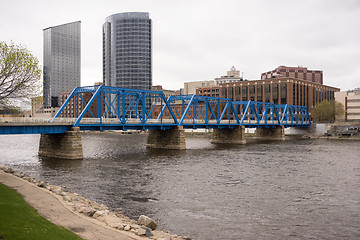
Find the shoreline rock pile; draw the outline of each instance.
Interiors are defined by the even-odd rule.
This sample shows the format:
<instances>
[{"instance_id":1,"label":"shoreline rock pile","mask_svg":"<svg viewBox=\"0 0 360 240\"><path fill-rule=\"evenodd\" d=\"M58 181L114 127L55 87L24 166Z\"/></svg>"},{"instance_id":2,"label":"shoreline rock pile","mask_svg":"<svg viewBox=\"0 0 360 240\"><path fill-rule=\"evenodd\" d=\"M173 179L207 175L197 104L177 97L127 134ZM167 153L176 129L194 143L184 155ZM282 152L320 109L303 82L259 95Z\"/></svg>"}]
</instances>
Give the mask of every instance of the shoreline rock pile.
<instances>
[{"instance_id":1,"label":"shoreline rock pile","mask_svg":"<svg viewBox=\"0 0 360 240\"><path fill-rule=\"evenodd\" d=\"M66 207L76 214L81 214L87 217L94 219L103 223L109 227L119 230L132 232L137 235L147 237L150 239L165 240L174 240L181 239L190 240L190 237L179 236L166 231L162 231L156 230L157 224L154 220L142 214L139 218L138 221L131 219L123 214L119 208L119 212L113 212L109 210L107 206L85 198L76 193L67 191L65 186L52 185L44 181L32 178L21 172L16 171L9 167L0 164L0 170L13 175L50 192L54 194L62 203Z\"/></svg>"}]
</instances>

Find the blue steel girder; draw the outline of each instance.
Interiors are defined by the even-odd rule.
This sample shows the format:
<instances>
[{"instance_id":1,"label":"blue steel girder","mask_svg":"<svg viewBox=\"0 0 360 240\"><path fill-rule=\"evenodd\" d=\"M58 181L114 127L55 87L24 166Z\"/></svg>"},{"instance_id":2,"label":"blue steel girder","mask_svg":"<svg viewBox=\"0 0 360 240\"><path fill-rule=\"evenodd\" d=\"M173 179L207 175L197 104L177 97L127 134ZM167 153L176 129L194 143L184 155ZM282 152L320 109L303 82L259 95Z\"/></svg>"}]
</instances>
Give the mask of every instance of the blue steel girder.
<instances>
[{"instance_id":1,"label":"blue steel girder","mask_svg":"<svg viewBox=\"0 0 360 240\"><path fill-rule=\"evenodd\" d=\"M113 88L102 86L97 86L95 87L88 87L82 88L82 87L74 89L73 92L65 102L54 118L53 121L58 118L71 99L78 94L85 92L92 92L93 94L91 98L75 121L74 126L79 126L82 119L95 99L98 98L97 108L98 112L96 116L100 117L100 124L102 124L102 118L106 118L110 116L110 118L116 118L120 120L122 124L126 124L127 120L132 117L140 120L142 124L146 124L153 114L155 105L151 107L151 100L155 99L154 103L157 104L160 98L165 108L169 110L169 115L172 119L174 123L179 124L162 92L117 88ZM91 115L94 119L94 114L90 112ZM105 111L101 113L103 106ZM116 95L113 97L109 96L111 95Z\"/></svg>"},{"instance_id":2,"label":"blue steel girder","mask_svg":"<svg viewBox=\"0 0 360 240\"><path fill-rule=\"evenodd\" d=\"M196 128L201 127L211 128L216 127L233 127L239 125L243 125L249 127L261 127L282 125L287 126L307 126L311 124L307 107L302 106L284 105L279 105L271 103L248 101L232 101L228 98L211 97L207 96L188 95L170 96L167 100L161 91L142 90L108 87L103 86L92 86L75 88L61 107L53 119L54 122L69 103L71 99L79 98L84 106L80 113L75 120L74 126L83 126L91 124L80 123L86 112L89 112L97 127L105 126L109 129L109 119L115 121L112 126L125 129L127 125L135 129L135 124L140 129L147 129L161 126L165 128L176 126L180 126ZM92 92L92 96L87 103L80 94L88 92ZM97 109L96 113L91 111L90 106L96 101ZM166 113L169 119L164 118Z\"/></svg>"}]
</instances>

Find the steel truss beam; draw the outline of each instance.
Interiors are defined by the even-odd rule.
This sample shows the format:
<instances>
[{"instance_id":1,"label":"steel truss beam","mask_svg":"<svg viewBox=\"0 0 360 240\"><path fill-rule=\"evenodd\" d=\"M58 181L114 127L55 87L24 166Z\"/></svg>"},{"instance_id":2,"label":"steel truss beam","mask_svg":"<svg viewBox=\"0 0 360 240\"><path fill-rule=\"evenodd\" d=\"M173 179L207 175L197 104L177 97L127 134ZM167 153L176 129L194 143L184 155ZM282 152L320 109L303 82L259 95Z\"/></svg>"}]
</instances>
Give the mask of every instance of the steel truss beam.
<instances>
[{"instance_id":1,"label":"steel truss beam","mask_svg":"<svg viewBox=\"0 0 360 240\"><path fill-rule=\"evenodd\" d=\"M129 89L101 86L94 86L90 87L81 87L75 88L68 98L53 118L52 122L56 122L73 98L75 103L74 119L75 117L74 127L80 126L83 129L93 130L96 129L102 130L107 129L138 129L142 130L149 129L168 129L177 126L182 126L185 128L233 128L240 125L247 127L275 127L281 125L288 127L306 127L311 125L308 109L304 106L284 105L280 105L269 103L250 101L232 101L228 98L222 98L192 95L170 96L167 100L162 91L153 91ZM82 94L92 93L91 99L86 102ZM87 112L91 117L84 117ZM78 101L82 103L82 107L78 105Z\"/></svg>"}]
</instances>

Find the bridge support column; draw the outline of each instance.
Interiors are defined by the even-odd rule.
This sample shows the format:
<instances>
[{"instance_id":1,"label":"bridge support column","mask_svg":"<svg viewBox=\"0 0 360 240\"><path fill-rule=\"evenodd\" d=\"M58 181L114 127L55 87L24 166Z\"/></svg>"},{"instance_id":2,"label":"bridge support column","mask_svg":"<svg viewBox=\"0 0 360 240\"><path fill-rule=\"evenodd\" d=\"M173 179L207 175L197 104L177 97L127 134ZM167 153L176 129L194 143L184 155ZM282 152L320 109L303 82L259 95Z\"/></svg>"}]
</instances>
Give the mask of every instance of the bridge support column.
<instances>
[{"instance_id":1,"label":"bridge support column","mask_svg":"<svg viewBox=\"0 0 360 240\"><path fill-rule=\"evenodd\" d=\"M278 126L274 128L257 128L255 131L255 137L262 140L285 140L284 126Z\"/></svg>"},{"instance_id":2,"label":"bridge support column","mask_svg":"<svg viewBox=\"0 0 360 240\"><path fill-rule=\"evenodd\" d=\"M147 142L146 146L147 148L162 149L173 149L177 150L186 149L185 138L184 130L182 126L178 126L173 129L167 130L149 130Z\"/></svg>"},{"instance_id":3,"label":"bridge support column","mask_svg":"<svg viewBox=\"0 0 360 240\"><path fill-rule=\"evenodd\" d=\"M227 129L229 128L220 129L213 129L212 140L211 138L211 143L218 144L246 144L245 133L245 127L243 126L237 126L233 129Z\"/></svg>"},{"instance_id":4,"label":"bridge support column","mask_svg":"<svg viewBox=\"0 0 360 240\"><path fill-rule=\"evenodd\" d=\"M71 130L61 134L41 134L38 156L66 159L83 159L82 143L81 138L80 128L76 127L72 127Z\"/></svg>"}]
</instances>

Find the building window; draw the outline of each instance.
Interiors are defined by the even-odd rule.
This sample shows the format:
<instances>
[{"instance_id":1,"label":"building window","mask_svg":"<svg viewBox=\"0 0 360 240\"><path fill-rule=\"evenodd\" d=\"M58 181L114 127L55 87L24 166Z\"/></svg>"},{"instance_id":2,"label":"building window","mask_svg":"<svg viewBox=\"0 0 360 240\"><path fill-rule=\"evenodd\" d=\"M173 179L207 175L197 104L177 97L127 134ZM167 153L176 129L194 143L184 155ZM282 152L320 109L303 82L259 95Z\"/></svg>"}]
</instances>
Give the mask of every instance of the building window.
<instances>
[{"instance_id":1,"label":"building window","mask_svg":"<svg viewBox=\"0 0 360 240\"><path fill-rule=\"evenodd\" d=\"M287 102L287 84L285 83L281 83L281 104L286 104Z\"/></svg>"},{"instance_id":2,"label":"building window","mask_svg":"<svg viewBox=\"0 0 360 240\"><path fill-rule=\"evenodd\" d=\"M233 99L233 87L229 87L228 90L228 96L232 101Z\"/></svg>"},{"instance_id":3,"label":"building window","mask_svg":"<svg viewBox=\"0 0 360 240\"><path fill-rule=\"evenodd\" d=\"M266 84L265 87L265 102L270 102L270 84Z\"/></svg>"},{"instance_id":4,"label":"building window","mask_svg":"<svg viewBox=\"0 0 360 240\"><path fill-rule=\"evenodd\" d=\"M316 93L315 92L315 88L313 88L313 104L311 105L315 106L315 97Z\"/></svg>"},{"instance_id":5,"label":"building window","mask_svg":"<svg viewBox=\"0 0 360 240\"><path fill-rule=\"evenodd\" d=\"M255 86L254 85L250 85L249 87L249 91L250 99L251 101L255 101Z\"/></svg>"},{"instance_id":6,"label":"building window","mask_svg":"<svg viewBox=\"0 0 360 240\"><path fill-rule=\"evenodd\" d=\"M263 101L262 98L263 98L262 95L262 85L257 85L257 101Z\"/></svg>"},{"instance_id":7,"label":"building window","mask_svg":"<svg viewBox=\"0 0 360 240\"><path fill-rule=\"evenodd\" d=\"M273 86L273 95L272 93L273 97L273 103L278 104L278 84L273 84L272 88Z\"/></svg>"},{"instance_id":8,"label":"building window","mask_svg":"<svg viewBox=\"0 0 360 240\"><path fill-rule=\"evenodd\" d=\"M226 87L223 87L222 90L222 97L227 98L227 91Z\"/></svg>"},{"instance_id":9,"label":"building window","mask_svg":"<svg viewBox=\"0 0 360 240\"><path fill-rule=\"evenodd\" d=\"M243 86L242 89L242 99L243 101L247 101L248 100L247 93L247 86Z\"/></svg>"},{"instance_id":10,"label":"building window","mask_svg":"<svg viewBox=\"0 0 360 240\"><path fill-rule=\"evenodd\" d=\"M305 106L308 106L309 98L309 88L310 87L306 86L306 101Z\"/></svg>"},{"instance_id":11,"label":"building window","mask_svg":"<svg viewBox=\"0 0 360 240\"><path fill-rule=\"evenodd\" d=\"M236 101L240 101L241 100L240 95L240 88L241 87L237 86L235 88L235 99Z\"/></svg>"}]
</instances>

